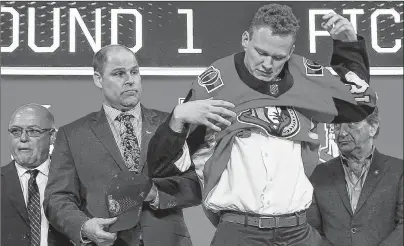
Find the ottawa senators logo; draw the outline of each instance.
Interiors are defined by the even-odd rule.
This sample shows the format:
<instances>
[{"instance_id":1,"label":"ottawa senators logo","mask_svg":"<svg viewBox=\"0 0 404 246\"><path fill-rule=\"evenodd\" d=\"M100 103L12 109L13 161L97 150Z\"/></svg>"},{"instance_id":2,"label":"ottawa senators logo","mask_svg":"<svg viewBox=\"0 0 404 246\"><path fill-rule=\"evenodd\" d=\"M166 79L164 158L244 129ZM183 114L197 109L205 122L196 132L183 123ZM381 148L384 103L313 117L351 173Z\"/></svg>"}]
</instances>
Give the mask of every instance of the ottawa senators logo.
<instances>
[{"instance_id":1,"label":"ottawa senators logo","mask_svg":"<svg viewBox=\"0 0 404 246\"><path fill-rule=\"evenodd\" d=\"M306 69L306 75L309 76L324 76L323 71L324 67L308 59L303 57L303 63Z\"/></svg>"},{"instance_id":2,"label":"ottawa senators logo","mask_svg":"<svg viewBox=\"0 0 404 246\"><path fill-rule=\"evenodd\" d=\"M293 108L285 107L281 107L269 106L267 107L250 109L243 111L237 116L237 120L242 123L256 126L264 130L268 134L276 137L289 138L295 136L299 132L300 128L300 122L296 112Z\"/></svg>"},{"instance_id":3,"label":"ottawa senators logo","mask_svg":"<svg viewBox=\"0 0 404 246\"><path fill-rule=\"evenodd\" d=\"M113 199L111 195L109 195L108 198L109 208L108 208L111 214L115 215L119 214L121 209L119 203L115 200Z\"/></svg>"},{"instance_id":4,"label":"ottawa senators logo","mask_svg":"<svg viewBox=\"0 0 404 246\"><path fill-rule=\"evenodd\" d=\"M220 72L219 70L212 66L211 66L201 74L198 77L198 84L205 88L206 89L208 93L210 93L224 85L223 81L221 77Z\"/></svg>"}]
</instances>

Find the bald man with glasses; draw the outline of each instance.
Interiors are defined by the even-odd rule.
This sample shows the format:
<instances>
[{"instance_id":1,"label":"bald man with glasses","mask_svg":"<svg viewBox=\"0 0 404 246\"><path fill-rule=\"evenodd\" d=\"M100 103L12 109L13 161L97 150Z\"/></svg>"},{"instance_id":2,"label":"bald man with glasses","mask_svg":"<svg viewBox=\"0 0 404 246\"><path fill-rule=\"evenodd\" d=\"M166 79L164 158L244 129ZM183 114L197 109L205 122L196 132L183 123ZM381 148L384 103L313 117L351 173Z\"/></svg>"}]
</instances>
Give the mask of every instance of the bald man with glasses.
<instances>
[{"instance_id":1,"label":"bald man with glasses","mask_svg":"<svg viewBox=\"0 0 404 246\"><path fill-rule=\"evenodd\" d=\"M9 125L9 132L10 148L13 160L7 165L1 168L1 246L58 246L71 245L68 239L53 229L49 224L44 214L42 203L44 196L45 187L47 182L50 162L49 153L50 147L53 143L55 138L54 117L45 107L35 104L28 104L17 109L12 116Z\"/></svg>"}]
</instances>

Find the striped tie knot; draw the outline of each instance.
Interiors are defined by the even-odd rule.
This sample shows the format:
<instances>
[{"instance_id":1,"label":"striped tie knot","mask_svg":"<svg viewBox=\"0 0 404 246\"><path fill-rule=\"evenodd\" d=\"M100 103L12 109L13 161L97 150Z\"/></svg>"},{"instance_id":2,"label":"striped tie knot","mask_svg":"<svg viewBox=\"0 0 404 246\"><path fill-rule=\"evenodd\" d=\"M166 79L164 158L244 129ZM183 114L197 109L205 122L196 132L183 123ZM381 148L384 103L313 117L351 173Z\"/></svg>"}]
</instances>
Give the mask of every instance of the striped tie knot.
<instances>
[{"instance_id":1,"label":"striped tie knot","mask_svg":"<svg viewBox=\"0 0 404 246\"><path fill-rule=\"evenodd\" d=\"M39 172L40 171L36 169L32 169L27 171L26 171L30 176L31 178L36 179L37 176Z\"/></svg>"}]
</instances>

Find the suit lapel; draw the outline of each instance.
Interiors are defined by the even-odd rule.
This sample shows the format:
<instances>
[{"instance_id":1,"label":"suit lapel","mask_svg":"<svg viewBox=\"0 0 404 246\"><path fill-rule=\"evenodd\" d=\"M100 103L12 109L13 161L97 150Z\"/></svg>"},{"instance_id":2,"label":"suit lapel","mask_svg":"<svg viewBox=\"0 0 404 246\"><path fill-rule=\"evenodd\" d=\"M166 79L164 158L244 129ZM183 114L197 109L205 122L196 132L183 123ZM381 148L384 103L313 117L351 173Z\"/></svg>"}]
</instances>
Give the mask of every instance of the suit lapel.
<instances>
[{"instance_id":1,"label":"suit lapel","mask_svg":"<svg viewBox=\"0 0 404 246\"><path fill-rule=\"evenodd\" d=\"M357 210L358 212L369 196L373 191L376 187L377 185L384 175L389 165L385 165L386 159L375 149L373 156L372 162L365 181L361 194L360 194L357 206Z\"/></svg>"},{"instance_id":2,"label":"suit lapel","mask_svg":"<svg viewBox=\"0 0 404 246\"><path fill-rule=\"evenodd\" d=\"M352 217L353 214L347 191L345 178L345 174L341 163L339 158L335 158L333 161L332 165L330 165L332 168L332 173L334 184L336 188L345 207Z\"/></svg>"},{"instance_id":3,"label":"suit lapel","mask_svg":"<svg viewBox=\"0 0 404 246\"><path fill-rule=\"evenodd\" d=\"M119 149L117 145L106 116L104 109L103 108L90 120L89 124L94 133L100 140L107 150L111 155L121 170L128 170L123 159Z\"/></svg>"},{"instance_id":4,"label":"suit lapel","mask_svg":"<svg viewBox=\"0 0 404 246\"><path fill-rule=\"evenodd\" d=\"M144 168L145 164L147 160L147 155L148 145L150 140L160 123L156 119L157 114L153 111L144 107L145 106L141 105L142 119L142 134L141 145L139 169L141 172Z\"/></svg>"},{"instance_id":5,"label":"suit lapel","mask_svg":"<svg viewBox=\"0 0 404 246\"><path fill-rule=\"evenodd\" d=\"M4 185L5 185L4 189L6 192L6 194L17 211L25 222L29 225L28 213L21 188L21 186L18 175L15 165L13 160L11 163L4 167L2 167L3 172L2 173L2 177L0 178L4 179Z\"/></svg>"}]
</instances>

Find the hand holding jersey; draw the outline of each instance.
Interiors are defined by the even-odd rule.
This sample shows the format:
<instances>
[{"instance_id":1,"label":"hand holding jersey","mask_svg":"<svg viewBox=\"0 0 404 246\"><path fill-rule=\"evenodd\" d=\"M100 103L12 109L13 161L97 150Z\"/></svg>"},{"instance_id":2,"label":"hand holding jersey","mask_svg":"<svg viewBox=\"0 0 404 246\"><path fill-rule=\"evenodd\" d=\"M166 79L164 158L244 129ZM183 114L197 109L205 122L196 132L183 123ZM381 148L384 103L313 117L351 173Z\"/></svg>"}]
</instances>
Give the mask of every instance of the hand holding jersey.
<instances>
[{"instance_id":1,"label":"hand holding jersey","mask_svg":"<svg viewBox=\"0 0 404 246\"><path fill-rule=\"evenodd\" d=\"M368 71L369 67L368 57L367 52L351 53L349 58L345 53L338 50L341 45L352 43L352 44L364 42L362 37L359 41L355 30L351 22L346 18L333 12L332 12L322 17L324 21L321 26L329 32L335 43L334 48L334 54L331 61L332 68L339 75L342 82L348 87L350 92L359 106L357 109L361 112L357 115L361 118L353 119L349 119L341 117L334 119L334 123L337 123L345 121L356 122L362 121L368 115L372 113L376 105L377 95L369 86L370 75ZM364 64L357 63L356 60L363 60ZM362 55L365 59L360 58Z\"/></svg>"},{"instance_id":2,"label":"hand holding jersey","mask_svg":"<svg viewBox=\"0 0 404 246\"><path fill-rule=\"evenodd\" d=\"M222 117L223 116L235 117L235 113L225 108L227 107L234 108L234 104L221 100L207 100L202 98L198 98L192 95L193 101L187 101L175 108L173 116L170 123L170 128L179 133L182 129L184 124L188 123L191 124L204 125L216 131L224 130L210 121L213 120L226 126L230 126L231 122L229 120ZM369 87L367 82L368 78L360 78L354 71L347 71L345 66L340 67L339 64L333 67L340 76L342 81L349 87L351 93L359 104L364 103L372 109L375 102L370 100L376 98L374 93ZM343 42L357 42L358 40L353 26L348 19L331 11L330 13L322 17L324 21L320 25L328 31L334 40L339 40ZM222 83L215 87L214 83L209 83L210 89L207 84L203 84L203 78L199 77L198 84L205 88L209 94L221 86L222 86ZM215 68L208 68L209 74L215 73Z\"/></svg>"},{"instance_id":3,"label":"hand holding jersey","mask_svg":"<svg viewBox=\"0 0 404 246\"><path fill-rule=\"evenodd\" d=\"M228 109L226 108L234 108L235 105L226 101L218 100L207 99L205 100L200 100L184 103L176 106L173 112L170 122L170 126L173 131L178 132L182 131L186 123L190 124L203 125L210 128L215 131L219 131L223 130L217 125L222 124L228 126L232 123L224 117L231 117L235 118L236 114ZM216 125L210 121L216 121Z\"/></svg>"},{"instance_id":4,"label":"hand holding jersey","mask_svg":"<svg viewBox=\"0 0 404 246\"><path fill-rule=\"evenodd\" d=\"M271 135L296 141L309 142L316 145L319 140L316 131L317 122L359 122L374 110L376 95L369 86L368 60L363 39L359 40L351 23L345 18L334 12L323 16L322 27L326 29L334 40L334 51L331 62L333 69L340 76L340 81L320 65L315 63L311 64L309 60L290 53L293 48L282 50L286 55L281 59L275 57L269 58L273 65L267 62L269 54L262 54L262 47L266 44L255 43L252 50L246 46L253 42L253 38L249 32L243 34L242 43L246 53L250 53L246 63L251 63L247 68L251 74L263 77L277 77L279 73L275 74L279 67L287 66L285 70L289 70L291 79L297 81L283 96L275 85L268 95L252 91L243 83L233 82L239 79L230 58L228 62L221 59L213 63L205 72L198 76L198 81L194 82L184 103L175 107L169 126L174 132L181 132L185 123L209 127L204 133L207 140L214 133L216 141L242 127L258 127ZM285 126L288 121L282 120L282 124L258 112L269 112L271 108L280 106L295 107L298 112L288 108L290 122ZM347 50L346 45L354 45L354 51ZM262 31L257 30L253 35L261 35ZM190 148L191 154L198 150ZM286 78L280 83L287 83ZM261 71L269 71L267 75ZM266 43L266 36L262 35ZM313 154L313 161L317 155ZM226 119L229 116L233 118Z\"/></svg>"},{"instance_id":5,"label":"hand holding jersey","mask_svg":"<svg viewBox=\"0 0 404 246\"><path fill-rule=\"evenodd\" d=\"M354 28L351 22L346 18L333 12L323 16L322 19L325 21L321 23L322 27L330 33L331 37L335 40L339 40L343 42L357 42L357 36Z\"/></svg>"},{"instance_id":6,"label":"hand holding jersey","mask_svg":"<svg viewBox=\"0 0 404 246\"><path fill-rule=\"evenodd\" d=\"M356 42L358 41L356 33L354 28L352 24L348 19L343 17L333 12L329 13L321 18L325 21L321 23L321 26L329 32L331 36L334 40L339 40L343 42ZM348 86L350 86L350 92L354 95L357 102L363 102L370 103L370 95L362 95L365 93L369 86L367 82L359 77L356 73L350 71L345 74L344 79L348 82Z\"/></svg>"}]
</instances>

